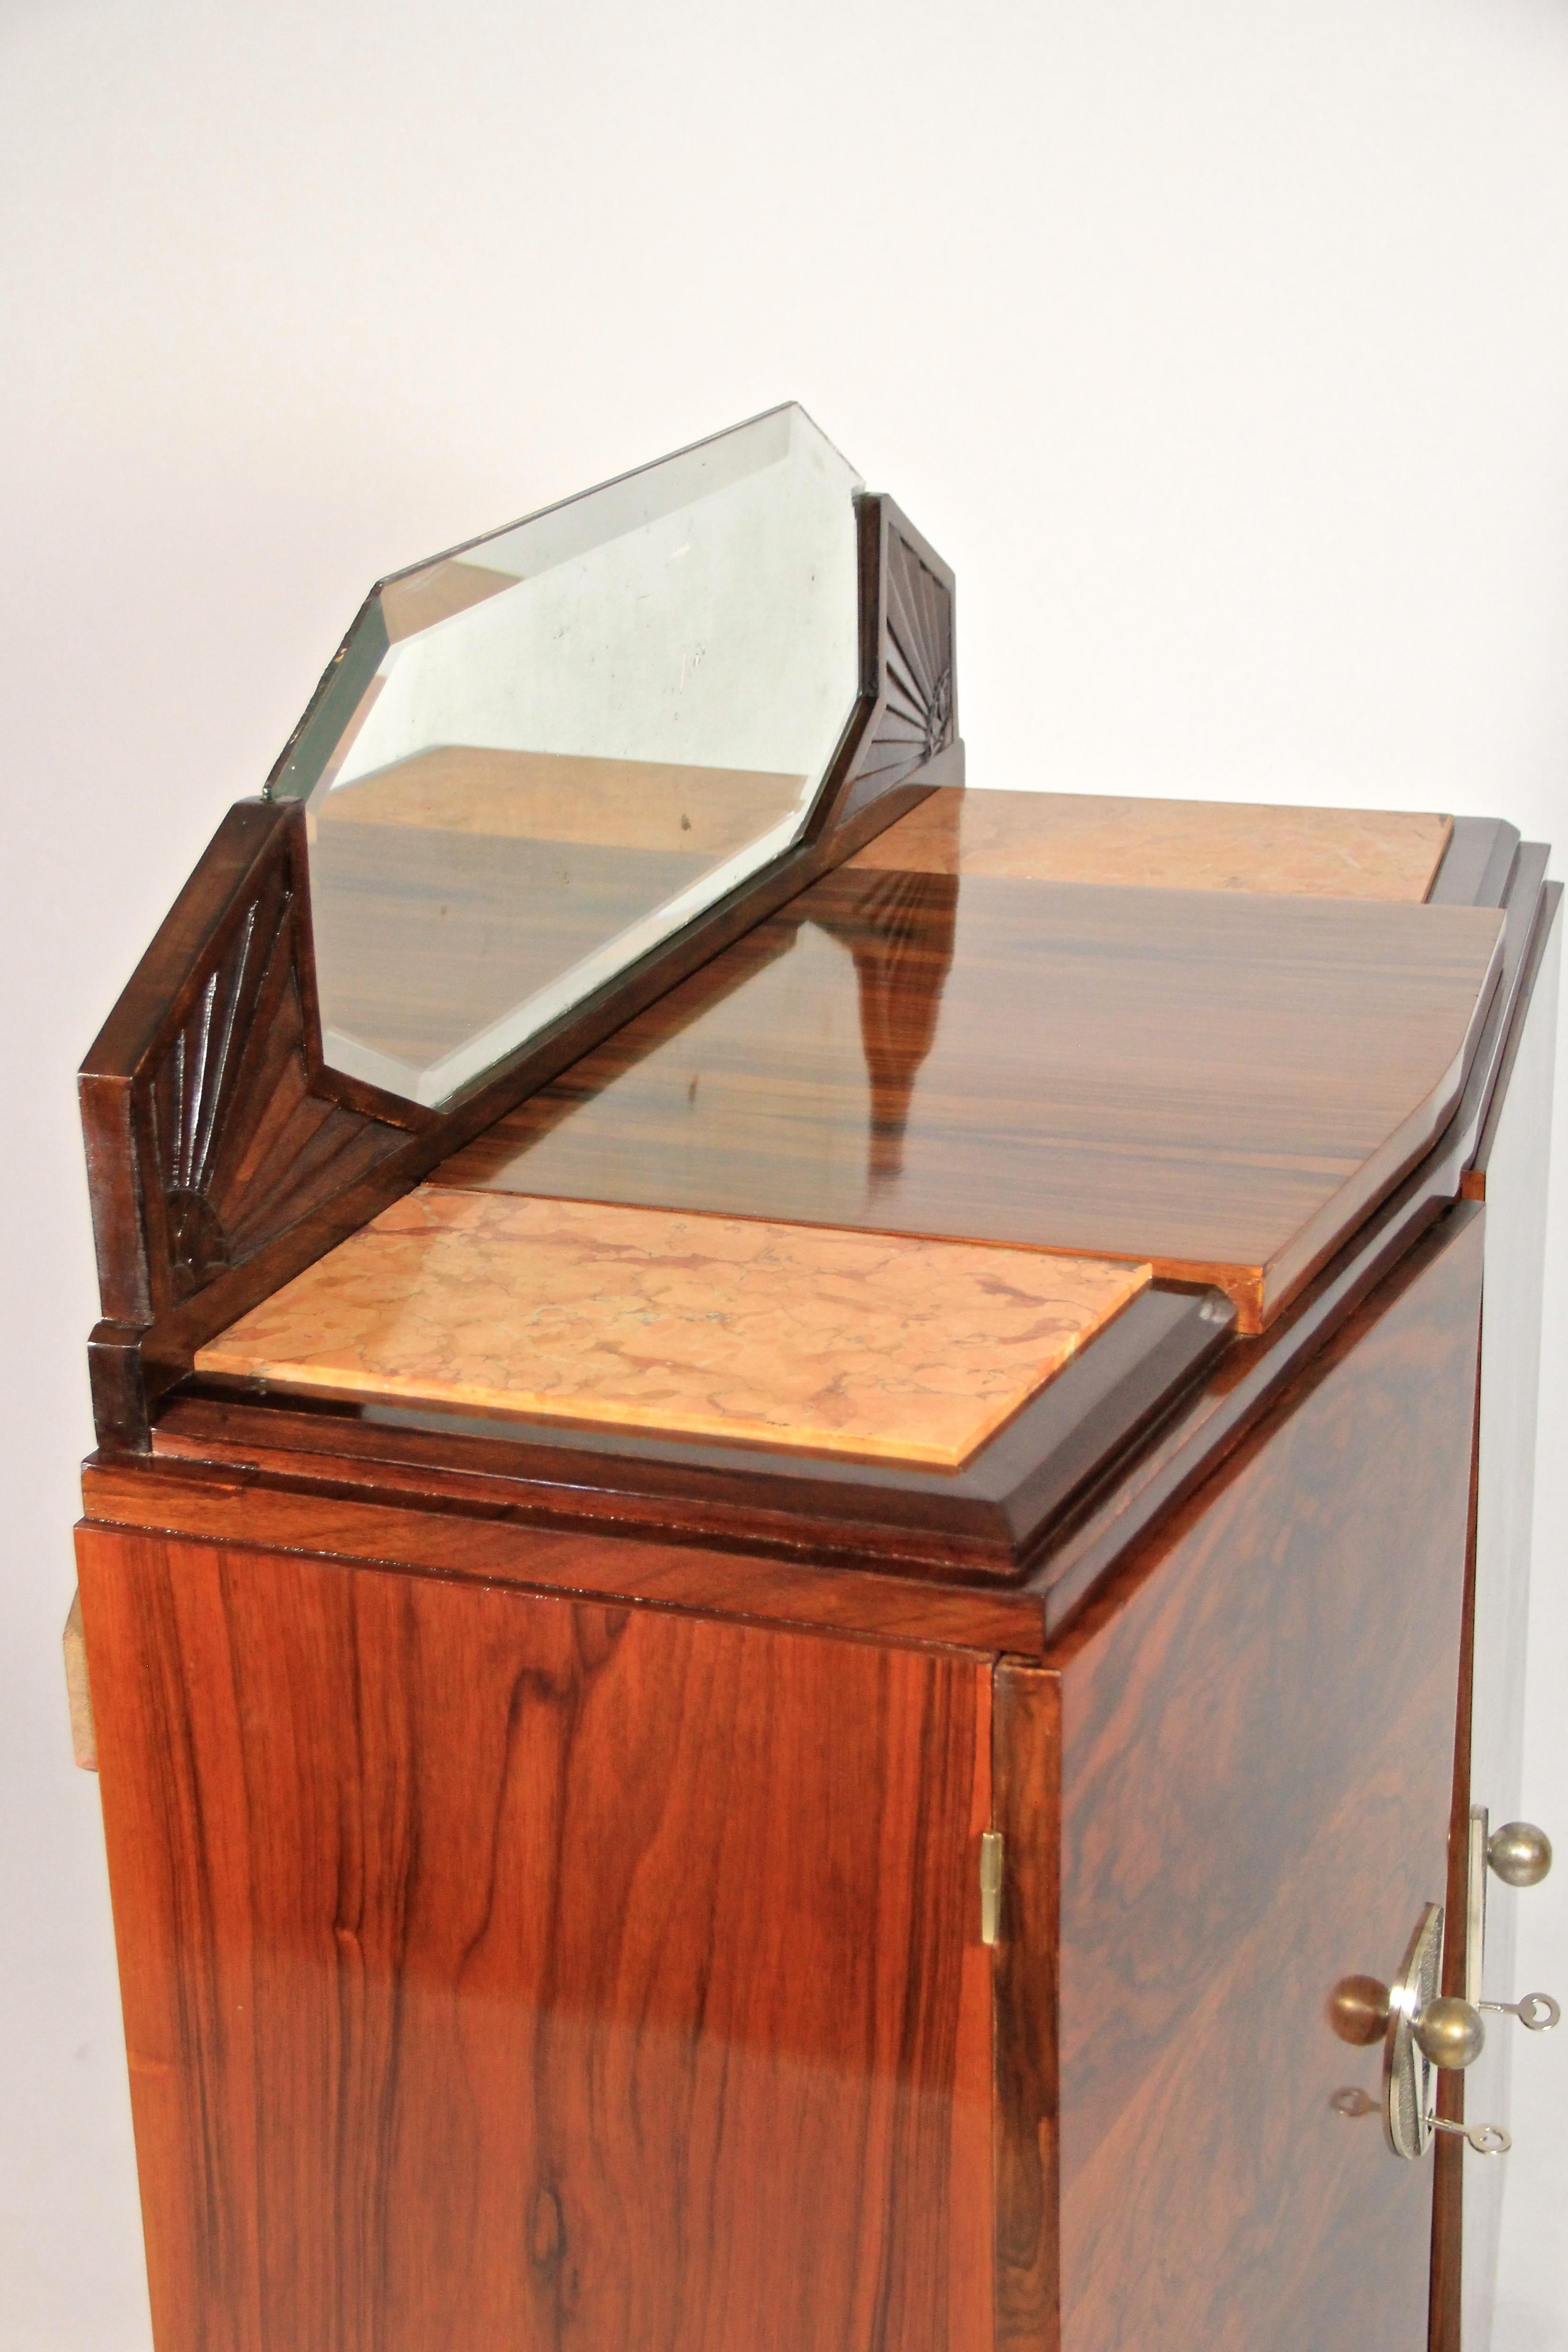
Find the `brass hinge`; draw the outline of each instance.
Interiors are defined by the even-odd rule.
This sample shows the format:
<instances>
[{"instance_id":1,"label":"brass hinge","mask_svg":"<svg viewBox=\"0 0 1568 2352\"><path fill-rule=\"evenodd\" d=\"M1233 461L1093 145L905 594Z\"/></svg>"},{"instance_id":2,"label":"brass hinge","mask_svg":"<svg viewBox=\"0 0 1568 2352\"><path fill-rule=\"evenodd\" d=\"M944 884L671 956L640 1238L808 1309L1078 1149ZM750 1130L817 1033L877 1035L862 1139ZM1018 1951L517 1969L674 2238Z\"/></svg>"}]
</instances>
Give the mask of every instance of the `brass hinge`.
<instances>
[{"instance_id":1,"label":"brass hinge","mask_svg":"<svg viewBox=\"0 0 1568 2352\"><path fill-rule=\"evenodd\" d=\"M1488 1886L1487 1852L1490 1823L1488 1808L1472 1806L1469 1812L1467 1864L1467 1915L1465 2000L1478 2008L1481 2000Z\"/></svg>"},{"instance_id":2,"label":"brass hinge","mask_svg":"<svg viewBox=\"0 0 1568 2352\"><path fill-rule=\"evenodd\" d=\"M987 1831L981 1835L979 1867L981 1918L981 1941L988 1947L998 1943L1003 1874L1003 1837L999 1832Z\"/></svg>"}]
</instances>

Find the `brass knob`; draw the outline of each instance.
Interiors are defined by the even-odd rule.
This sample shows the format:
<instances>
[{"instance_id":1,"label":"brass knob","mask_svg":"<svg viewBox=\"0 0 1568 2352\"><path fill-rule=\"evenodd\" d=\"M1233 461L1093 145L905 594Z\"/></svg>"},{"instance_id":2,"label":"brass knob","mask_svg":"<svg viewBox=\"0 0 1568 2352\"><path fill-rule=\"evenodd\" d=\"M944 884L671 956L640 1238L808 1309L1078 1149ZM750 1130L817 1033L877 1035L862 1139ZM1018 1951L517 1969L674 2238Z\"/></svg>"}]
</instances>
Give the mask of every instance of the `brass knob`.
<instances>
[{"instance_id":1,"label":"brass knob","mask_svg":"<svg viewBox=\"0 0 1568 2352\"><path fill-rule=\"evenodd\" d=\"M1388 2024L1390 1999L1388 1987L1377 1979L1364 1975L1353 1975L1338 1981L1328 1999L1328 2016L1331 2028L1340 2039L1354 2045L1368 2046L1383 2040Z\"/></svg>"},{"instance_id":2,"label":"brass knob","mask_svg":"<svg viewBox=\"0 0 1568 2352\"><path fill-rule=\"evenodd\" d=\"M1456 1996L1440 1996L1427 2002L1413 2019L1411 2031L1419 2048L1436 2067L1458 2071L1470 2065L1480 2053L1485 2041L1485 2021L1474 2007Z\"/></svg>"},{"instance_id":3,"label":"brass knob","mask_svg":"<svg viewBox=\"0 0 1568 2352\"><path fill-rule=\"evenodd\" d=\"M1515 1822L1501 1826L1488 1839L1487 1858L1493 1872L1509 1885L1518 1888L1531 1887L1544 1879L1552 1866L1552 1850L1550 1839L1542 1830L1530 1822Z\"/></svg>"}]
</instances>

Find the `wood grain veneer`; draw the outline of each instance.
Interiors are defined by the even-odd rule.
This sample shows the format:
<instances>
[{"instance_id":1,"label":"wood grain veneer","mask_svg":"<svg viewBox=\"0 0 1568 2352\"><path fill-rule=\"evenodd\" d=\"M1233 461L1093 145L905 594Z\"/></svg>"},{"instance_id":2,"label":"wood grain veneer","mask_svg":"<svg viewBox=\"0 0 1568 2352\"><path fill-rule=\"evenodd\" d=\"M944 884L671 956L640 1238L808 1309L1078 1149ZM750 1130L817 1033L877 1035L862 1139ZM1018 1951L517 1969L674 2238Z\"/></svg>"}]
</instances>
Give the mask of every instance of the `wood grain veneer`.
<instances>
[{"instance_id":1,"label":"wood grain veneer","mask_svg":"<svg viewBox=\"0 0 1568 2352\"><path fill-rule=\"evenodd\" d=\"M1146 1283L1147 1266L663 1212L468 1193L427 1185L406 1198L197 1352L196 1371L256 1377L276 1387L396 1398L958 1466Z\"/></svg>"},{"instance_id":2,"label":"wood grain veneer","mask_svg":"<svg viewBox=\"0 0 1568 2352\"><path fill-rule=\"evenodd\" d=\"M1014 1658L998 1661L993 1682L993 1816L1004 1840L1004 1891L995 1978L996 2336L998 2352L1060 2352L1060 2162L1058 2052L1061 1767L1061 1676Z\"/></svg>"},{"instance_id":3,"label":"wood grain veneer","mask_svg":"<svg viewBox=\"0 0 1568 2352\"><path fill-rule=\"evenodd\" d=\"M854 866L1028 879L1416 901L1427 898L1454 829L1448 815L971 789L943 788L853 858Z\"/></svg>"},{"instance_id":4,"label":"wood grain veneer","mask_svg":"<svg viewBox=\"0 0 1568 2352\"><path fill-rule=\"evenodd\" d=\"M1448 1215L1032 1671L1014 1661L997 1672L992 1795L970 1756L967 1831L1001 1827L1009 1856L996 1967L996 2339L1013 2352L1087 2352L1154 2339L1177 2352L1315 2348L1334 2315L1396 2352L1423 2328L1427 2167L1397 2167L1375 2130L1301 2103L1327 2061L1350 2081L1360 2058L1312 2037L1324 1986L1349 1967L1387 1973L1394 1916L1443 1858L1469 1461L1458 1423L1473 1395L1480 1211ZM376 2090L377 2031L355 2042L362 1979L373 2026L400 1981L396 2139L321 2153L318 2000L288 1940L336 1825L375 1793L381 1821L416 1817L463 1885L480 1864L451 1832L460 1778L505 1885L519 1849L484 1792L508 1647L497 1580L607 1582L620 1557L637 1595L720 1612L762 1650L792 1638L733 1620L801 1611L812 1576L786 1563L528 1530L468 1511L372 1507L332 1488L173 1463L89 1469L82 1586L94 1675L140 1722L131 1769L141 1853L176 1891L116 1884L141 1990L128 1999L141 2158L175 2277L160 2345L250 2343L218 2323L256 2292L267 2331L317 2352L306 2302L369 2328L357 2297L425 2273L483 2299L500 2291L464 2249L486 2183L532 2116L463 2107L432 2018L444 1965L436 1892L411 1895L399 1845L377 1845L373 1916L414 1923L396 1947L353 1926L356 1975L336 2000L361 2100ZM974 1853L939 1834L958 1893L935 1906L920 1982L957 1979L951 2091L910 2091L946 2150L950 2193L917 2161L904 2204L885 2206L898 2329L866 2343L964 2352L993 2341L975 2231L989 2229L984 1954L973 1942ZM656 2253L653 2316L616 2336L632 2291L604 2273L600 2208L572 2209L552 2174L547 2243L592 2250L596 2343L700 2345L712 2303L695 2283L709 2225ZM1017 1649L1026 1596L920 1590L872 1575L815 1580L829 1610L882 1598L885 1634ZM643 1739L646 1700L620 1684L595 1717L526 1643L526 1691L559 1692L572 1725L570 1765L512 1713L530 1798L582 1772L594 1719ZM620 2082L619 1961L577 2000L558 1968L533 2050L604 2032L581 2063L595 2084ZM713 1771L732 1754L711 1699L729 1661L674 1691L664 1740ZM137 2021L158 1983L193 2057L147 2069ZM931 2328L899 2304L907 2230L948 2249L947 2283L911 2288ZM319 2203L298 2278L261 2244L294 2194ZM911 1787L989 1736L978 1705L957 1748L924 1706ZM205 2027L255 1950L269 1954L236 2037ZM342 2273L371 2204L411 2252ZM346 1646L333 1583L398 1593ZM816 2284L787 2342L860 2342L840 2310L819 2327ZM549 1601L580 1622L683 1623L677 1613ZM486 1947L438 2020L461 2041L470 1991L491 1991ZM765 2324L726 2306L716 2344L748 2352L783 2307ZM222 1792L242 1777L270 1842L262 1851ZM822 1794L799 1769L792 1734L779 1775L813 1817ZM476 2305L490 2341L507 2346L514 2316L498 2300ZM324 1700L331 1678L353 1676L355 1729ZM888 1759L856 1751L852 1769L886 1796ZM737 2173L716 2242L747 2226ZM722 1862L698 1842L693 1881L710 1897ZM111 1585L116 1630L101 1648L96 1591ZM549 1931L570 1956L586 1944L558 1907ZM422 2151L438 2107L441 2195ZM835 2221L823 2294L835 2295L844 2235ZM488 1915L509 1935L518 1896L504 1891ZM512 2097L520 2083L504 2041L497 2076ZM773 2215L778 2159L752 2209ZM711 1929L740 1942L744 1906ZM210 1946L202 1906L229 1906ZM672 2101L653 2053L648 2097ZM214 2220L240 2252L214 2259ZM1061 2025L1052 2029L1060 1916ZM300 1554L357 1552L361 1570ZM649 1653L643 1693L671 1668ZM358 1790L346 1816L323 1788ZM392 2327L391 2352L425 2352ZM371 1566L418 1561L434 1578ZM432 2307L409 2293L411 2330ZM240 1932L249 1901L266 1933Z\"/></svg>"},{"instance_id":5,"label":"wood grain veneer","mask_svg":"<svg viewBox=\"0 0 1568 2352\"><path fill-rule=\"evenodd\" d=\"M1192 1469L1218 1459L1317 1347L1348 1317L1459 1194L1465 1171L1478 1150L1536 982L1538 944L1561 899L1561 885L1542 886L1548 851L1541 845L1524 845L1514 864L1506 899L1503 965L1458 1103L1437 1144L1360 1226L1320 1274L1285 1307L1266 1334L1233 1343L1216 1370L1168 1418L1165 1426L1041 1564L1049 1625L1058 1632L1135 1538L1193 1487Z\"/></svg>"},{"instance_id":6,"label":"wood grain veneer","mask_svg":"<svg viewBox=\"0 0 1568 2352\"><path fill-rule=\"evenodd\" d=\"M1192 1497L1047 1655L1061 1682L1061 2342L1065 2351L1318 2352L1328 2343L1425 2352L1433 2166L1393 2159L1374 2115L1352 2121L1329 2105L1339 2086L1377 2091L1381 2051L1350 2050L1329 2032L1324 2004L1342 1975L1391 1976L1425 1902L1444 1900L1479 1313L1482 1221L1460 1208L1375 1295L1207 1487Z\"/></svg>"},{"instance_id":7,"label":"wood grain veneer","mask_svg":"<svg viewBox=\"0 0 1568 2352\"><path fill-rule=\"evenodd\" d=\"M458 1580L702 1612L709 1615L892 1640L1039 1654L1045 1642L1044 1616L1038 1597L925 1575L904 1577L842 1559L822 1566L777 1538L771 1549L727 1548L720 1539L663 1541L610 1508L599 1519L504 1504L493 1493L433 1495L406 1475L379 1475L375 1486L352 1477L353 1465L295 1452L244 1466L181 1458L88 1461L82 1475L83 1509L95 1523L225 1543L256 1543L368 1563L391 1563Z\"/></svg>"},{"instance_id":8,"label":"wood grain veneer","mask_svg":"<svg viewBox=\"0 0 1568 2352\"><path fill-rule=\"evenodd\" d=\"M85 1529L78 1544L156 2336L161 2352L446 2352L453 2345L510 2352L580 2343L601 2352L983 2352L991 2340L988 1955L980 1944L973 1862L989 1804L989 1671L986 1661L540 1598L276 1553Z\"/></svg>"},{"instance_id":9,"label":"wood grain veneer","mask_svg":"<svg viewBox=\"0 0 1568 2352\"><path fill-rule=\"evenodd\" d=\"M818 883L450 1160L434 1180L455 1185L993 1242L1153 1262L1157 1274L1221 1284L1252 1330L1268 1322L1433 1140L1458 1102L1500 964L1501 915L1488 909L850 871Z\"/></svg>"}]
</instances>

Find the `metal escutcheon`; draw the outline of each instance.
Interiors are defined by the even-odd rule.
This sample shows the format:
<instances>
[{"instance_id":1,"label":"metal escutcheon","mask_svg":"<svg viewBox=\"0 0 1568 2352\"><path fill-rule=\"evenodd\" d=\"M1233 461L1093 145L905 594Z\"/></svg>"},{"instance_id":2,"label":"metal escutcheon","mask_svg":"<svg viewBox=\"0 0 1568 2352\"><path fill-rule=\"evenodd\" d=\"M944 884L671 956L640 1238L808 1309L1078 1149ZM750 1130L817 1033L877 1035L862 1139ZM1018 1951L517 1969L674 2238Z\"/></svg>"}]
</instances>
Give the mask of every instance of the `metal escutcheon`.
<instances>
[{"instance_id":1,"label":"metal escutcheon","mask_svg":"<svg viewBox=\"0 0 1568 2352\"><path fill-rule=\"evenodd\" d=\"M1389 2147L1399 2158L1412 2161L1425 2153L1435 2129L1454 2132L1465 2137L1479 2154L1504 2153L1510 2144L1508 2135L1496 2126L1463 2126L1434 2114L1435 2074L1439 2066L1458 2069L1472 2063L1484 2043L1484 2022L1473 2005L1440 1993L1444 1922L1442 1906L1427 1905L1389 1991L1383 2073L1385 2133Z\"/></svg>"}]
</instances>

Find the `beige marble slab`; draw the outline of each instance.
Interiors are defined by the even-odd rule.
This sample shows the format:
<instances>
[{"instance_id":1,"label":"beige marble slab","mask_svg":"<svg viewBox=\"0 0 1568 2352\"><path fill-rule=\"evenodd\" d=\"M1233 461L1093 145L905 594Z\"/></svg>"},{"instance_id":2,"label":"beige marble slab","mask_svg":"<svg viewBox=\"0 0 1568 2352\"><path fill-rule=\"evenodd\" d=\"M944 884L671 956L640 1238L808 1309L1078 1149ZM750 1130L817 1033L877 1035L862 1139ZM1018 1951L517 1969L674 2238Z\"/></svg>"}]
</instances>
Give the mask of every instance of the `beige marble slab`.
<instances>
[{"instance_id":1,"label":"beige marble slab","mask_svg":"<svg viewBox=\"0 0 1568 2352\"><path fill-rule=\"evenodd\" d=\"M1145 1286L1147 1265L696 1214L426 1187L414 1192L198 1351L197 1371L256 1377L280 1388L404 1400L956 1467Z\"/></svg>"},{"instance_id":2,"label":"beige marble slab","mask_svg":"<svg viewBox=\"0 0 1568 2352\"><path fill-rule=\"evenodd\" d=\"M952 788L944 786L850 860L852 866L1021 879L1408 901L1426 899L1453 830L1449 815Z\"/></svg>"}]
</instances>

